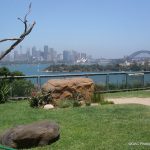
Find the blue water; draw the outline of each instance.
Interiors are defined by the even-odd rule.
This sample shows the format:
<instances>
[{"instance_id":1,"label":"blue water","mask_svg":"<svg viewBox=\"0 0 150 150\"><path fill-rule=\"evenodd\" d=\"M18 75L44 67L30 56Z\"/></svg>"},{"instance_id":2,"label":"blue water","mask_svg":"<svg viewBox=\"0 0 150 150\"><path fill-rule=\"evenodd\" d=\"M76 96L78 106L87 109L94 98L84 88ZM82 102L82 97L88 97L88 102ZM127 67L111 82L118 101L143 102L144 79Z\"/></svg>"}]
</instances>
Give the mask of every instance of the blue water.
<instances>
[{"instance_id":1,"label":"blue water","mask_svg":"<svg viewBox=\"0 0 150 150\"><path fill-rule=\"evenodd\" d=\"M4 66L8 68L9 68L10 71L20 71L24 73L26 75L44 75L48 73L43 72L43 68L44 69L50 65L48 64L13 64L11 65L0 65L0 67Z\"/></svg>"},{"instance_id":2,"label":"blue water","mask_svg":"<svg viewBox=\"0 0 150 150\"><path fill-rule=\"evenodd\" d=\"M10 69L10 71L20 71L24 73L26 75L49 75L64 74L68 74L67 72L44 72L42 71L50 65L48 64L14 64L10 65L0 65L0 67L4 66ZM126 76L123 74L124 75L117 74L119 75L109 75L109 83L120 85L118 84L125 84L126 80ZM106 75L97 75L93 76L89 76L89 78L93 79L95 83L100 84L106 84ZM150 74L146 74L144 77L145 83L150 83ZM48 80L49 79L51 78L43 78L41 82L42 82L42 84ZM86 72L81 72L75 73L77 72L73 73L74 72L70 73L69 71L69 75L70 74L82 74ZM34 79L35 81L33 82L37 82L36 79Z\"/></svg>"}]
</instances>

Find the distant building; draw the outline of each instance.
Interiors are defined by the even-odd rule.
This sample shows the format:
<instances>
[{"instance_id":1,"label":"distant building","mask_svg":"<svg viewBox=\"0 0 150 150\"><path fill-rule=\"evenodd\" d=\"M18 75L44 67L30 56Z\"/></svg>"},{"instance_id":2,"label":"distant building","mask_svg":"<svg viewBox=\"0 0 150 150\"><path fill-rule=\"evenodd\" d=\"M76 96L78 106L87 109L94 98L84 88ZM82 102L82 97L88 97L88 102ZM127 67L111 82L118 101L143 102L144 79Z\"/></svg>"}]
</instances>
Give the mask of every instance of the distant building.
<instances>
[{"instance_id":1,"label":"distant building","mask_svg":"<svg viewBox=\"0 0 150 150\"><path fill-rule=\"evenodd\" d=\"M71 52L67 50L64 50L63 53L63 61L66 62L70 62L71 60Z\"/></svg>"},{"instance_id":2,"label":"distant building","mask_svg":"<svg viewBox=\"0 0 150 150\"><path fill-rule=\"evenodd\" d=\"M37 51L35 46L33 47L32 48L32 57L35 58L37 57Z\"/></svg>"},{"instance_id":3,"label":"distant building","mask_svg":"<svg viewBox=\"0 0 150 150\"><path fill-rule=\"evenodd\" d=\"M48 45L45 45L44 48L44 52L43 57L44 61L48 61L48 49L49 51Z\"/></svg>"},{"instance_id":4,"label":"distant building","mask_svg":"<svg viewBox=\"0 0 150 150\"><path fill-rule=\"evenodd\" d=\"M69 57L69 51L65 50L63 52L63 61L67 61Z\"/></svg>"}]
</instances>

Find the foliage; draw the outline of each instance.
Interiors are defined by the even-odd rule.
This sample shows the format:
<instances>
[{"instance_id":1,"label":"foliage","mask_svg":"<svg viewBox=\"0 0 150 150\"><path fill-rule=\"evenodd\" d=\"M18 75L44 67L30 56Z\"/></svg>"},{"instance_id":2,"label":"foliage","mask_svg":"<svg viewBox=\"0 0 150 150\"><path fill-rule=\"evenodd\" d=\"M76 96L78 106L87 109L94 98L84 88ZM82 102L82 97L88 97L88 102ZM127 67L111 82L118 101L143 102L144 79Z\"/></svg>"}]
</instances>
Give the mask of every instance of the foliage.
<instances>
[{"instance_id":1,"label":"foliage","mask_svg":"<svg viewBox=\"0 0 150 150\"><path fill-rule=\"evenodd\" d=\"M52 103L52 101L51 90L48 94L40 93L42 92L33 91L31 94L31 98L29 99L29 103L31 107L41 107L47 104Z\"/></svg>"},{"instance_id":2,"label":"foliage","mask_svg":"<svg viewBox=\"0 0 150 150\"><path fill-rule=\"evenodd\" d=\"M32 82L24 79L13 79L9 78L11 79L1 79L0 83L1 95L4 95L2 96L5 97L5 102L7 101L6 99L10 96L29 96L31 92L31 91L34 87L35 86L31 83ZM21 72L17 71L11 72L8 68L4 67L1 67L0 70L0 76L21 76L25 75ZM3 96L5 95L6 93L6 96Z\"/></svg>"},{"instance_id":3,"label":"foliage","mask_svg":"<svg viewBox=\"0 0 150 150\"><path fill-rule=\"evenodd\" d=\"M122 62L117 62L117 64L113 62L110 63L104 66L98 64L86 65L85 64L83 65L79 64L81 65L75 65L59 64L51 65L45 69L43 70L47 70L53 72L93 72L110 71L148 71L150 70L150 66L146 60L144 64L144 65L136 63L137 62L132 62L130 66L124 66L119 64Z\"/></svg>"},{"instance_id":4,"label":"foliage","mask_svg":"<svg viewBox=\"0 0 150 150\"><path fill-rule=\"evenodd\" d=\"M35 108L39 106L39 98L36 96L35 96L29 99L30 108L31 107Z\"/></svg>"},{"instance_id":5,"label":"foliage","mask_svg":"<svg viewBox=\"0 0 150 150\"><path fill-rule=\"evenodd\" d=\"M31 92L34 87L35 86L31 83L32 82L24 79L16 79L18 80L14 80L12 84L12 93L13 95L11 96L30 96Z\"/></svg>"},{"instance_id":6,"label":"foliage","mask_svg":"<svg viewBox=\"0 0 150 150\"><path fill-rule=\"evenodd\" d=\"M0 81L0 103L4 103L8 100L10 87L5 81Z\"/></svg>"},{"instance_id":7,"label":"foliage","mask_svg":"<svg viewBox=\"0 0 150 150\"><path fill-rule=\"evenodd\" d=\"M0 76L7 76L11 74L11 73L8 68L4 67L1 67L0 70Z\"/></svg>"}]
</instances>

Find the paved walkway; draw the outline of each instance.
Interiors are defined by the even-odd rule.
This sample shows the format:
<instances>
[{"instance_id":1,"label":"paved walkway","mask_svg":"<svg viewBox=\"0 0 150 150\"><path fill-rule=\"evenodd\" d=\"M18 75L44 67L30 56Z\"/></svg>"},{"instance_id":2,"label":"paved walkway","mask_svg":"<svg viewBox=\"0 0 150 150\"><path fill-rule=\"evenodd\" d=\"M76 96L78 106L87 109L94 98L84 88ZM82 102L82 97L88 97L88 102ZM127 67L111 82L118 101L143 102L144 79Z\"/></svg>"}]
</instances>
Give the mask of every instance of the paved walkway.
<instances>
[{"instance_id":1,"label":"paved walkway","mask_svg":"<svg viewBox=\"0 0 150 150\"><path fill-rule=\"evenodd\" d=\"M108 99L108 101L112 101L116 104L139 104L146 105L150 106L150 98L140 98L134 97L132 98L118 98Z\"/></svg>"}]
</instances>

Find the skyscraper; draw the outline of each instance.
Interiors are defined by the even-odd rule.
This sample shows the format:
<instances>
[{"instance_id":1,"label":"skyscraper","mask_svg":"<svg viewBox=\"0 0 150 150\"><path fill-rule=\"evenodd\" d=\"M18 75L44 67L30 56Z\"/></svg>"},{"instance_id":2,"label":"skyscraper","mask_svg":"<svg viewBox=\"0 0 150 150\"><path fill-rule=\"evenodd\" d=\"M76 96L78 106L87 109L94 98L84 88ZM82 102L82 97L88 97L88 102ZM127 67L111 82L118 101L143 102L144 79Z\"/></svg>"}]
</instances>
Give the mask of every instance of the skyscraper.
<instances>
[{"instance_id":1,"label":"skyscraper","mask_svg":"<svg viewBox=\"0 0 150 150\"><path fill-rule=\"evenodd\" d=\"M48 61L48 48L49 50L48 45L44 45L44 54L43 55L44 61Z\"/></svg>"},{"instance_id":2,"label":"skyscraper","mask_svg":"<svg viewBox=\"0 0 150 150\"><path fill-rule=\"evenodd\" d=\"M65 62L69 62L70 58L70 51L66 50L64 50L63 53L63 61Z\"/></svg>"}]
</instances>

